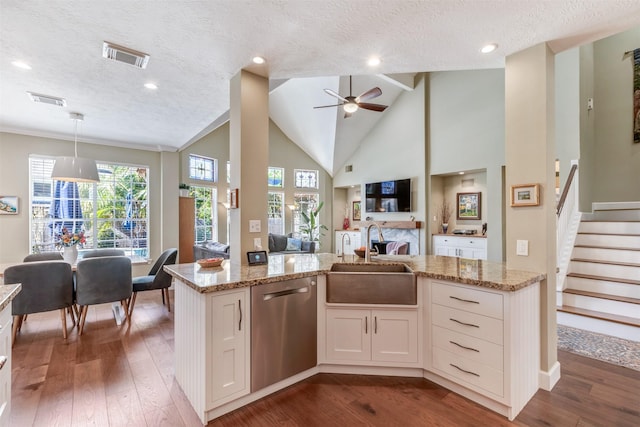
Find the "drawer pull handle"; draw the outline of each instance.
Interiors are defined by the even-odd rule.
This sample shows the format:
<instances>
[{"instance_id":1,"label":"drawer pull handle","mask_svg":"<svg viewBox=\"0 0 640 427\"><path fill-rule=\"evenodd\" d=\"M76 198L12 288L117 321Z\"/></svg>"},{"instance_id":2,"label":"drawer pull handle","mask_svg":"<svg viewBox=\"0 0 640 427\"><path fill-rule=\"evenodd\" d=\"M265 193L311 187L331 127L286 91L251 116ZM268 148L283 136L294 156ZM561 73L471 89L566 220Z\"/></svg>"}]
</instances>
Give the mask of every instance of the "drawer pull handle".
<instances>
[{"instance_id":1,"label":"drawer pull handle","mask_svg":"<svg viewBox=\"0 0 640 427\"><path fill-rule=\"evenodd\" d=\"M465 326L476 327L474 328L479 328L479 326L478 325L462 322L452 318L449 319L449 320Z\"/></svg>"},{"instance_id":2,"label":"drawer pull handle","mask_svg":"<svg viewBox=\"0 0 640 427\"><path fill-rule=\"evenodd\" d=\"M479 303L478 301L468 300L460 298L453 296L449 296L449 298L454 299L458 301L470 303L476 304L480 304Z\"/></svg>"},{"instance_id":3,"label":"drawer pull handle","mask_svg":"<svg viewBox=\"0 0 640 427\"><path fill-rule=\"evenodd\" d=\"M474 351L479 353L480 351L474 348L469 347L465 346L462 345L453 341L449 341L450 343L455 345L463 349Z\"/></svg>"},{"instance_id":4,"label":"drawer pull handle","mask_svg":"<svg viewBox=\"0 0 640 427\"><path fill-rule=\"evenodd\" d=\"M468 371L457 366L457 365L449 363L451 364L449 365L465 373L473 375L477 377L480 377L480 375L474 372Z\"/></svg>"},{"instance_id":5,"label":"drawer pull handle","mask_svg":"<svg viewBox=\"0 0 640 427\"><path fill-rule=\"evenodd\" d=\"M6 356L0 356L0 371L3 368L6 363L8 359Z\"/></svg>"}]
</instances>

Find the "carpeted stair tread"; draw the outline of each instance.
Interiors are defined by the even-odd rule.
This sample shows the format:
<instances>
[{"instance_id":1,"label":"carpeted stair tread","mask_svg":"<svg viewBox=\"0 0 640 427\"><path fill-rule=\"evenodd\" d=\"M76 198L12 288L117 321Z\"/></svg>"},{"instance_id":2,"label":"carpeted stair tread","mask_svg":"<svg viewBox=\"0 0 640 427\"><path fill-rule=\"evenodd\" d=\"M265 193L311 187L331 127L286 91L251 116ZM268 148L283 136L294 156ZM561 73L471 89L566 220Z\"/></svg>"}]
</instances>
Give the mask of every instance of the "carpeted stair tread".
<instances>
[{"instance_id":1,"label":"carpeted stair tread","mask_svg":"<svg viewBox=\"0 0 640 427\"><path fill-rule=\"evenodd\" d=\"M580 315L597 319L609 321L617 323L631 326L640 327L640 320L630 317L607 313L575 307L571 306L563 305L557 307L557 311L573 314Z\"/></svg>"},{"instance_id":2,"label":"carpeted stair tread","mask_svg":"<svg viewBox=\"0 0 640 427\"><path fill-rule=\"evenodd\" d=\"M563 293L590 297L615 301L628 303L635 304L640 304L640 299L636 298L629 297L602 293L575 289L568 288L568 289L563 290Z\"/></svg>"},{"instance_id":3,"label":"carpeted stair tread","mask_svg":"<svg viewBox=\"0 0 640 427\"><path fill-rule=\"evenodd\" d=\"M592 259L580 258L571 258L571 261L580 262L584 262L598 264L602 264L619 266L632 267L639 267L640 269L640 263L635 263L623 262L603 260Z\"/></svg>"},{"instance_id":4,"label":"carpeted stair tread","mask_svg":"<svg viewBox=\"0 0 640 427\"><path fill-rule=\"evenodd\" d=\"M578 273L567 273L567 277L579 278L592 280L596 280L622 283L634 285L640 285L640 280L627 279L611 277L604 276L590 275Z\"/></svg>"}]
</instances>

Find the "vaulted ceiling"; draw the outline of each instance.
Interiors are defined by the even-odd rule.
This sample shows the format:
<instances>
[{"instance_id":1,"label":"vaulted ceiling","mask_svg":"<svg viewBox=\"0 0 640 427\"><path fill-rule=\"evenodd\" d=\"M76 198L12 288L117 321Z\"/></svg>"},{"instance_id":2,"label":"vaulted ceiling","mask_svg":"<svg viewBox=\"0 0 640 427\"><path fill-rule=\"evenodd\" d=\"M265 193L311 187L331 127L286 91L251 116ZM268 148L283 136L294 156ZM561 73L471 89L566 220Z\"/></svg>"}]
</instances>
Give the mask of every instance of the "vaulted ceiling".
<instances>
[{"instance_id":1,"label":"vaulted ceiling","mask_svg":"<svg viewBox=\"0 0 640 427\"><path fill-rule=\"evenodd\" d=\"M353 75L354 96L376 85L384 92L375 102L391 105L404 88L380 76L428 71L503 68L505 56L546 41L556 52L640 25L640 3L636 0L527 0L425 0L421 1L337 0L311 1L305 0L97 1L1 0L0 5L0 131L67 139L73 139L73 124L69 118L69 111L85 114L79 140L153 150L176 150L186 146L225 120L229 105L229 80L243 68L271 78L274 87L270 99L271 117L284 132L332 174L343 162L384 113L359 111L347 120L338 108L312 109L335 101L323 91L326 87L342 94L348 94L348 75ZM145 70L101 57L104 40L150 54L149 64ZM26 96L26 91L66 98L66 107L34 103ZM500 45L494 54L482 55L478 48L489 42ZM370 68L365 61L374 54L383 60L377 68ZM254 55L264 56L268 62L260 66L250 63ZM30 71L14 67L11 62L19 60L30 64ZM142 84L153 81L159 88L151 91Z\"/></svg>"}]
</instances>

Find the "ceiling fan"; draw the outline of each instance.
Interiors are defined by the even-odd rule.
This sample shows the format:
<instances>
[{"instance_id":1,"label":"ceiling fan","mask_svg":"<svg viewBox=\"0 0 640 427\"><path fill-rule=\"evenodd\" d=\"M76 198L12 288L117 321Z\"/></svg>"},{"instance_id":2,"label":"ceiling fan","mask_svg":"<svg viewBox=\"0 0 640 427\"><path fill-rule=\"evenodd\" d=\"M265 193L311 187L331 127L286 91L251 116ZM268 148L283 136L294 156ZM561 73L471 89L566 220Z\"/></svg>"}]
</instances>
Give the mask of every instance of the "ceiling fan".
<instances>
[{"instance_id":1,"label":"ceiling fan","mask_svg":"<svg viewBox=\"0 0 640 427\"><path fill-rule=\"evenodd\" d=\"M323 89L326 93L338 99L343 102L338 104L321 106L314 107L315 109L320 108L324 108L342 106L345 112L345 118L349 118L355 112L360 108L368 110L380 112L384 111L388 107L385 105L362 102L381 96L382 92L378 86L368 90L356 97L352 96L352 76L349 76L350 87L349 96L344 97L330 89Z\"/></svg>"}]
</instances>

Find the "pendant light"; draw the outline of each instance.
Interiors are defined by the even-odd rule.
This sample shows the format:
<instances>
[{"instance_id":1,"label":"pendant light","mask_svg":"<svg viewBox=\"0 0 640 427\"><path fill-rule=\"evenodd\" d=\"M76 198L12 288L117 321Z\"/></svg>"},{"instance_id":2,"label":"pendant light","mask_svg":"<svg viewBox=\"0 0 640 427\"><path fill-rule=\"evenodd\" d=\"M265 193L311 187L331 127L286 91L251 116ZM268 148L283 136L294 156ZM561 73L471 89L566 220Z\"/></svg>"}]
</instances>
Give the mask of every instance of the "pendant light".
<instances>
[{"instance_id":1,"label":"pendant light","mask_svg":"<svg viewBox=\"0 0 640 427\"><path fill-rule=\"evenodd\" d=\"M99 177L95 161L91 159L77 157L77 134L78 122L84 120L84 116L79 113L70 113L69 118L75 121L74 138L74 157L64 156L56 159L52 172L51 178L59 181L80 182L99 182Z\"/></svg>"}]
</instances>

